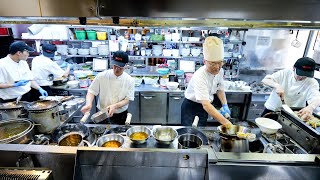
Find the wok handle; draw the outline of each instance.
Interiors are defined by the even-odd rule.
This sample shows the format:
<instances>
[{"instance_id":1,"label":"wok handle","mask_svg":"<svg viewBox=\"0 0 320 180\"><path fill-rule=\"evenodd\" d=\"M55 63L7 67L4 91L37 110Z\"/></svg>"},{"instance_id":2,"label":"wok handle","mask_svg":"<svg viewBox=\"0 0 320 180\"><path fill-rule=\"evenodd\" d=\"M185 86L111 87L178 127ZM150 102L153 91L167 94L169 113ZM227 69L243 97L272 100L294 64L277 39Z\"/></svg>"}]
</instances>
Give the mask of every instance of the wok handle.
<instances>
[{"instance_id":1,"label":"wok handle","mask_svg":"<svg viewBox=\"0 0 320 180\"><path fill-rule=\"evenodd\" d=\"M90 115L90 112L86 112L84 116L81 118L80 123L85 123Z\"/></svg>"},{"instance_id":2,"label":"wok handle","mask_svg":"<svg viewBox=\"0 0 320 180\"><path fill-rule=\"evenodd\" d=\"M132 117L132 114L131 113L127 113L127 117L125 123L125 125L130 125Z\"/></svg>"},{"instance_id":3,"label":"wok handle","mask_svg":"<svg viewBox=\"0 0 320 180\"><path fill-rule=\"evenodd\" d=\"M199 121L199 117L197 116L195 116L192 126L193 127L197 127Z\"/></svg>"}]
</instances>

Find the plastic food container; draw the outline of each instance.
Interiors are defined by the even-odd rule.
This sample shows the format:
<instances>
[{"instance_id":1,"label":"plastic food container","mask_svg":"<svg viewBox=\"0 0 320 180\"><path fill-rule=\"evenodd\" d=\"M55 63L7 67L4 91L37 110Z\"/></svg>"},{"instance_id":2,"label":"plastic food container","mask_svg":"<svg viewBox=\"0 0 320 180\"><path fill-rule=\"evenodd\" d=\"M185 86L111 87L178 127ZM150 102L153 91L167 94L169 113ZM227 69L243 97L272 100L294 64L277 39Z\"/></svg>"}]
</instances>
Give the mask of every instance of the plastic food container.
<instances>
[{"instance_id":1,"label":"plastic food container","mask_svg":"<svg viewBox=\"0 0 320 180\"><path fill-rule=\"evenodd\" d=\"M86 35L85 31L82 30L78 30L74 32L76 33L76 38L79 40L85 40L86 36Z\"/></svg>"},{"instance_id":2,"label":"plastic food container","mask_svg":"<svg viewBox=\"0 0 320 180\"><path fill-rule=\"evenodd\" d=\"M106 32L96 32L97 36L97 39L100 40L106 40L107 38Z\"/></svg>"},{"instance_id":3,"label":"plastic food container","mask_svg":"<svg viewBox=\"0 0 320 180\"><path fill-rule=\"evenodd\" d=\"M96 31L89 30L85 31L87 32L88 39L91 40L96 40L97 38L97 36Z\"/></svg>"}]
</instances>

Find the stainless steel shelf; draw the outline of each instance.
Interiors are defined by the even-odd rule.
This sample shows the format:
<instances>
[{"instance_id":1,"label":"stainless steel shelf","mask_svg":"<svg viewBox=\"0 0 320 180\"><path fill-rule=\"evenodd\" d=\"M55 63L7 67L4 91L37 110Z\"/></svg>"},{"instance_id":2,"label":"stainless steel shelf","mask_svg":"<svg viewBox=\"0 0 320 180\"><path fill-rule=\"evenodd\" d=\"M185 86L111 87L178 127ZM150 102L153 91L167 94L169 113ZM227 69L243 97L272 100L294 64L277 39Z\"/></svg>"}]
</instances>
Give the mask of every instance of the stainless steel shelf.
<instances>
[{"instance_id":1,"label":"stainless steel shelf","mask_svg":"<svg viewBox=\"0 0 320 180\"><path fill-rule=\"evenodd\" d=\"M65 55L62 57L69 57L67 58L72 57L109 57L109 55Z\"/></svg>"}]
</instances>

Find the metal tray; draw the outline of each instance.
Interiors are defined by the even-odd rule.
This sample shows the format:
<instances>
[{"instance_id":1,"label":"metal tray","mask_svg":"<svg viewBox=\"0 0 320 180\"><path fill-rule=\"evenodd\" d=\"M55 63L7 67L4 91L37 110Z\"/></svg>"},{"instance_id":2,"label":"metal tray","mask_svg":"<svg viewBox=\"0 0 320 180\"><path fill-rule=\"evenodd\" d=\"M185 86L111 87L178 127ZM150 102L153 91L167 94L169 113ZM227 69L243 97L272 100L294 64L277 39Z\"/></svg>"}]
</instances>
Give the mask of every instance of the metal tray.
<instances>
[{"instance_id":1,"label":"metal tray","mask_svg":"<svg viewBox=\"0 0 320 180\"><path fill-rule=\"evenodd\" d=\"M319 138L320 138L320 127L317 127L316 129L305 123L305 122L298 118L292 115L283 109L281 109L281 115L285 116L287 118L293 122L301 128L303 129L311 135L315 136ZM292 107L290 108L294 111L298 111L302 109L301 107ZM313 116L320 119L320 115L319 117L318 115L313 113Z\"/></svg>"}]
</instances>

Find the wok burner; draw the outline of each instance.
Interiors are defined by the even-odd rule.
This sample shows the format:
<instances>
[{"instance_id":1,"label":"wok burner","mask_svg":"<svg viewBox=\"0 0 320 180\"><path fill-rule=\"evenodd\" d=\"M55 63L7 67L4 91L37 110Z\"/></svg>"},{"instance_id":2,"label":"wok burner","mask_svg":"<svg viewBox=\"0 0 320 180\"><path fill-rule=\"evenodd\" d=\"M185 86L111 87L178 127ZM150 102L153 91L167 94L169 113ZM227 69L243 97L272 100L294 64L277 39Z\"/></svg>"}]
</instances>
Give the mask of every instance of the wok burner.
<instances>
[{"instance_id":1,"label":"wok burner","mask_svg":"<svg viewBox=\"0 0 320 180\"><path fill-rule=\"evenodd\" d=\"M279 130L277 133L273 134L264 134L263 132L262 136L268 143L265 147L263 152L267 152L285 154L307 154L307 152L300 146L282 130Z\"/></svg>"}]
</instances>

